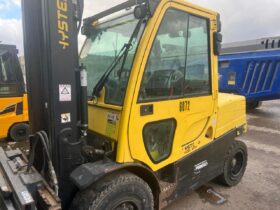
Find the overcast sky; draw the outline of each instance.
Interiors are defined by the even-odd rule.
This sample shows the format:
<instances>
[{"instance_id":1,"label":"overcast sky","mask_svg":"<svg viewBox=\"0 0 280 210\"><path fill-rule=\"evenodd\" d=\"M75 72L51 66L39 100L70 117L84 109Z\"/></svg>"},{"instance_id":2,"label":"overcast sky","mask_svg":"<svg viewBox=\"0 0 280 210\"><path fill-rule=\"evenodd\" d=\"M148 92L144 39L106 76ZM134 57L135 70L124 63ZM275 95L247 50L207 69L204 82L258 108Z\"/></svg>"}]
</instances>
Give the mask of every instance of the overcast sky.
<instances>
[{"instance_id":1,"label":"overcast sky","mask_svg":"<svg viewBox=\"0 0 280 210\"><path fill-rule=\"evenodd\" d=\"M224 36L224 41L228 42L246 40L280 35L280 0L189 0L189 1L219 12L221 15L223 29L222 32ZM20 50L20 54L23 54L23 41L22 34L20 0L0 0L0 39L1 43L16 44ZM85 0L85 10L84 15L85 17L90 16L106 9L107 8L125 1L123 0ZM80 42L82 42L82 38L80 38Z\"/></svg>"}]
</instances>

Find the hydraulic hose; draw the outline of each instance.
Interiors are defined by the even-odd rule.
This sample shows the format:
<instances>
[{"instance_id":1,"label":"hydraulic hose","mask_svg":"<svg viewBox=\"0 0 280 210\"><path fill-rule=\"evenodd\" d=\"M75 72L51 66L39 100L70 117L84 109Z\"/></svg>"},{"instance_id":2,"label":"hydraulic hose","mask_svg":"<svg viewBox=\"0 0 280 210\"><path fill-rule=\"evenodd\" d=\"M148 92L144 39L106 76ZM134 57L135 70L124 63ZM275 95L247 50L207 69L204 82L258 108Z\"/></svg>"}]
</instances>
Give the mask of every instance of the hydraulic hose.
<instances>
[{"instance_id":1,"label":"hydraulic hose","mask_svg":"<svg viewBox=\"0 0 280 210\"><path fill-rule=\"evenodd\" d=\"M29 172L34 162L35 150L38 144L38 140L40 140L44 149L48 164L48 167L50 178L54 186L54 190L57 196L59 190L57 177L53 166L51 157L50 152L50 146L48 137L45 131L39 131L34 135L34 139L35 141L33 145L32 146L28 164L27 168L27 172Z\"/></svg>"}]
</instances>

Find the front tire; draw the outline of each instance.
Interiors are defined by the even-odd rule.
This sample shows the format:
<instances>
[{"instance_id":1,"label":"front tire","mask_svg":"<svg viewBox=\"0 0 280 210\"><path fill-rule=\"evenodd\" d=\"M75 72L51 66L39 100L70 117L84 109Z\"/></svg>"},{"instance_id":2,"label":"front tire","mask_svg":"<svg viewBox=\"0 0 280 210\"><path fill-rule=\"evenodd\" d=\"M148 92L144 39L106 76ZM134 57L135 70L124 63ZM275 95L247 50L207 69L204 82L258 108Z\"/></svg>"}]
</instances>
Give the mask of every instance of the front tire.
<instances>
[{"instance_id":1,"label":"front tire","mask_svg":"<svg viewBox=\"0 0 280 210\"><path fill-rule=\"evenodd\" d=\"M14 124L10 129L9 132L9 136L12 141L14 141L18 142L28 140L28 139L30 132L30 126L26 123L16 123L18 124Z\"/></svg>"},{"instance_id":2,"label":"front tire","mask_svg":"<svg viewBox=\"0 0 280 210\"><path fill-rule=\"evenodd\" d=\"M248 157L246 144L240 141L234 140L234 141L230 147L226 155L223 174L221 174L218 178L218 179L223 185L231 187L237 185L241 180L243 176L246 169L247 163L247 157Z\"/></svg>"},{"instance_id":3,"label":"front tire","mask_svg":"<svg viewBox=\"0 0 280 210\"><path fill-rule=\"evenodd\" d=\"M88 189L84 191L78 192L71 206L71 210L136 210L150 210L154 209L153 195L151 190L147 183L140 178L130 173L124 173L118 174L110 175L97 183Z\"/></svg>"}]
</instances>

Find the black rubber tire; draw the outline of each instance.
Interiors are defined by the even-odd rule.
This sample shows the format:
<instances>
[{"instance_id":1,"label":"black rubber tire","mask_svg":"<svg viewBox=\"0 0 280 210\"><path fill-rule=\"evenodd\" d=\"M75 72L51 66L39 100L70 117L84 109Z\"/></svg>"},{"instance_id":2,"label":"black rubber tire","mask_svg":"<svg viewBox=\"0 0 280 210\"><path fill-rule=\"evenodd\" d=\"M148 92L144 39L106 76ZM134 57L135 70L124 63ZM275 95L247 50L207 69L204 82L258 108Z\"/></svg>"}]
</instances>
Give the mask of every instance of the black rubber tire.
<instances>
[{"instance_id":1,"label":"black rubber tire","mask_svg":"<svg viewBox=\"0 0 280 210\"><path fill-rule=\"evenodd\" d=\"M122 209L153 210L154 208L153 194L150 188L146 182L137 176L130 173L122 173L108 176L86 190L78 192L71 205L71 210L117 210ZM124 204L131 208L124 208Z\"/></svg>"},{"instance_id":2,"label":"black rubber tire","mask_svg":"<svg viewBox=\"0 0 280 210\"><path fill-rule=\"evenodd\" d=\"M234 140L234 141L230 147L226 154L223 171L223 175L222 173L218 178L218 181L222 184L226 186L231 187L237 185L241 180L244 174L246 169L248 156L246 144L240 141Z\"/></svg>"},{"instance_id":3,"label":"black rubber tire","mask_svg":"<svg viewBox=\"0 0 280 210\"><path fill-rule=\"evenodd\" d=\"M253 110L261 106L262 103L258 101L254 102L246 102L246 109L249 110Z\"/></svg>"},{"instance_id":4,"label":"black rubber tire","mask_svg":"<svg viewBox=\"0 0 280 210\"><path fill-rule=\"evenodd\" d=\"M14 124L10 129L9 132L9 136L12 141L16 141L16 142L28 140L28 138L30 134L30 126L26 123L16 123L18 124Z\"/></svg>"}]
</instances>

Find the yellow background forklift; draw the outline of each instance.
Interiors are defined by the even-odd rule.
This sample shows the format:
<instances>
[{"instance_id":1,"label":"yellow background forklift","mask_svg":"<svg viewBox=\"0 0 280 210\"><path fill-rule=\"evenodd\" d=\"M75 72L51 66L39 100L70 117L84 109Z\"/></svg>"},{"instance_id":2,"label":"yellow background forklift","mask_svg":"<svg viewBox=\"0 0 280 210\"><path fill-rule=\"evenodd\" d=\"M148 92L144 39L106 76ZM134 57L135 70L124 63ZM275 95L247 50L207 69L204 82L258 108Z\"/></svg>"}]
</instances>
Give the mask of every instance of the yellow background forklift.
<instances>
[{"instance_id":1,"label":"yellow background forklift","mask_svg":"<svg viewBox=\"0 0 280 210\"><path fill-rule=\"evenodd\" d=\"M14 150L5 151L0 148L0 203L8 209L27 209L118 210L122 209L143 210L161 209L179 197L196 189L215 178L227 186L233 186L239 183L245 171L247 162L247 146L234 138L246 131L245 97L218 93L218 64L217 57L220 51L222 38L220 21L218 13L180 0L131 0L98 14L83 21L82 32L87 38L83 47L79 63L77 37L81 22L83 1L59 0L55 1L43 0L39 1L25 0L23 4L25 45L25 54L29 95L30 121L33 135L30 136L31 148L28 162L20 151Z\"/></svg>"},{"instance_id":2,"label":"yellow background forklift","mask_svg":"<svg viewBox=\"0 0 280 210\"><path fill-rule=\"evenodd\" d=\"M28 119L28 115L27 96L25 91L25 87L22 70L21 69L17 55L17 51L16 47L12 45L8 45L0 44L0 139L5 138L9 136L11 140L17 141L26 140L28 139L29 131Z\"/></svg>"}]
</instances>

